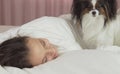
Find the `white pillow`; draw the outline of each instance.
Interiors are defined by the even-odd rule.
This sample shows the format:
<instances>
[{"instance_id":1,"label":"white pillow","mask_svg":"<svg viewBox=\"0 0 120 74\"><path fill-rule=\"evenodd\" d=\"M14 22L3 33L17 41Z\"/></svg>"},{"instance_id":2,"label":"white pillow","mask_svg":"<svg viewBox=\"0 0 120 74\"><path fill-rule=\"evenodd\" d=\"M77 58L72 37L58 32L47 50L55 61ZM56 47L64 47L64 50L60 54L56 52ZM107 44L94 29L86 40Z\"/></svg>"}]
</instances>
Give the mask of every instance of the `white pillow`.
<instances>
[{"instance_id":1,"label":"white pillow","mask_svg":"<svg viewBox=\"0 0 120 74\"><path fill-rule=\"evenodd\" d=\"M62 18L52 17L41 17L43 18L39 18L35 20L33 20L33 21L26 24L25 24L20 28L19 35L23 36L27 36L26 35L31 37L38 38L46 38L53 44L58 46L59 48L59 52L63 52L73 50L80 50L81 48L77 42L76 41L73 35L69 26L65 21L66 20L60 19Z\"/></svg>"},{"instance_id":2,"label":"white pillow","mask_svg":"<svg viewBox=\"0 0 120 74\"><path fill-rule=\"evenodd\" d=\"M6 40L19 35L22 36L28 36L38 38L46 38L52 43L58 46L60 48L58 48L60 53L72 50L78 50L82 49L77 42L76 42L74 37L68 24L63 19L55 17L41 17L43 18L39 18L27 23L20 27L14 28L11 29L5 32L1 33L0 34L0 43L1 43Z\"/></svg>"},{"instance_id":3,"label":"white pillow","mask_svg":"<svg viewBox=\"0 0 120 74\"><path fill-rule=\"evenodd\" d=\"M12 28L6 31L0 33L0 43L1 43L6 40L14 37L18 35L18 33L19 27L14 27L16 28Z\"/></svg>"}]
</instances>

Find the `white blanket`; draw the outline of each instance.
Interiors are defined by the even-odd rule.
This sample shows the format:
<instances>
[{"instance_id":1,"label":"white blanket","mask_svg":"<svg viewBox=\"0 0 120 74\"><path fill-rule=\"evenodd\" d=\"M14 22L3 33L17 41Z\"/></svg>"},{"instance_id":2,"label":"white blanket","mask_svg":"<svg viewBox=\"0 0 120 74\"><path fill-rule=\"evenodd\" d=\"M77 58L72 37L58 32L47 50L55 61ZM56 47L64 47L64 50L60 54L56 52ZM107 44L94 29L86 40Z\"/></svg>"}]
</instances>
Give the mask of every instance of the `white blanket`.
<instances>
[{"instance_id":1,"label":"white blanket","mask_svg":"<svg viewBox=\"0 0 120 74\"><path fill-rule=\"evenodd\" d=\"M35 68L28 68L22 69L11 67L0 67L0 74L120 74L120 50L119 50L116 52L114 52L110 51L110 52L102 50L78 50L76 51L72 51L62 54L61 56L54 60L42 65L34 67ZM112 47L112 49L117 49L114 47Z\"/></svg>"}]
</instances>

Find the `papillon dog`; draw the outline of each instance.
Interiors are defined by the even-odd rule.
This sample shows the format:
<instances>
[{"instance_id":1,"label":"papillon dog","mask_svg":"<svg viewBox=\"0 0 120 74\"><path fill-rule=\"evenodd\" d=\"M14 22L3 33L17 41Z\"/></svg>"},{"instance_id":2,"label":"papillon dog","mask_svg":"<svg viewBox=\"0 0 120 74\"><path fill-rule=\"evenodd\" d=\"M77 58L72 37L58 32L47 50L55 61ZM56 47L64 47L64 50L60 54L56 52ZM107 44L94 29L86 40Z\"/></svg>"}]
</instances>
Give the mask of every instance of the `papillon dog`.
<instances>
[{"instance_id":1,"label":"papillon dog","mask_svg":"<svg viewBox=\"0 0 120 74\"><path fill-rule=\"evenodd\" d=\"M84 44L83 48L91 48L89 49L105 46L117 45L120 46L120 16L118 15L117 14L117 4L116 0L73 0L72 11L72 18L74 22L74 25L73 26L77 28L75 28L77 35L76 33L77 37L77 38L81 38L81 40L78 39L78 42L81 44L85 43Z\"/></svg>"}]
</instances>

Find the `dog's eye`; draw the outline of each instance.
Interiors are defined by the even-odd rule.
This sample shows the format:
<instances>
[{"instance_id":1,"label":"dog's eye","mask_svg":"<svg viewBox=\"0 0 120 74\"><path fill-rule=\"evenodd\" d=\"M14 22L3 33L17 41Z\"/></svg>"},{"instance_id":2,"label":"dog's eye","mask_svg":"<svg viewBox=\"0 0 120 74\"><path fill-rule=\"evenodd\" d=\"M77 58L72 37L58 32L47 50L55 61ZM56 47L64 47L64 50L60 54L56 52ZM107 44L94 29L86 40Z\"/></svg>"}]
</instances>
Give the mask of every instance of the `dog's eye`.
<instances>
[{"instance_id":1,"label":"dog's eye","mask_svg":"<svg viewBox=\"0 0 120 74\"><path fill-rule=\"evenodd\" d=\"M88 3L86 3L86 8L92 8L92 5Z\"/></svg>"},{"instance_id":2,"label":"dog's eye","mask_svg":"<svg viewBox=\"0 0 120 74\"><path fill-rule=\"evenodd\" d=\"M90 4L86 7L88 8L91 8L92 6Z\"/></svg>"},{"instance_id":3,"label":"dog's eye","mask_svg":"<svg viewBox=\"0 0 120 74\"><path fill-rule=\"evenodd\" d=\"M104 7L104 4L102 3L98 5L98 8Z\"/></svg>"}]
</instances>

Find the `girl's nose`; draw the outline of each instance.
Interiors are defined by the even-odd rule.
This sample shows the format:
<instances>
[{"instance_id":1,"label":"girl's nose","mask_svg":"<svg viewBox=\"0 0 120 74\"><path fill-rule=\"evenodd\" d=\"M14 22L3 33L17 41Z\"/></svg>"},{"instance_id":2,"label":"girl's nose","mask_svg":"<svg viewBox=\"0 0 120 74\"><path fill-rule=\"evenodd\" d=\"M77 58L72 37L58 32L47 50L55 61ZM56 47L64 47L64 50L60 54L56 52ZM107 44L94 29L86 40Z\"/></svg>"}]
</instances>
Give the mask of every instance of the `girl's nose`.
<instances>
[{"instance_id":1,"label":"girl's nose","mask_svg":"<svg viewBox=\"0 0 120 74\"><path fill-rule=\"evenodd\" d=\"M47 60L50 61L54 59L54 56L51 54L50 53L47 57Z\"/></svg>"}]
</instances>

